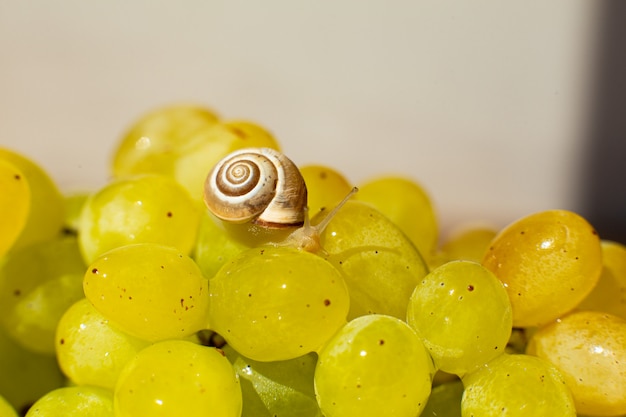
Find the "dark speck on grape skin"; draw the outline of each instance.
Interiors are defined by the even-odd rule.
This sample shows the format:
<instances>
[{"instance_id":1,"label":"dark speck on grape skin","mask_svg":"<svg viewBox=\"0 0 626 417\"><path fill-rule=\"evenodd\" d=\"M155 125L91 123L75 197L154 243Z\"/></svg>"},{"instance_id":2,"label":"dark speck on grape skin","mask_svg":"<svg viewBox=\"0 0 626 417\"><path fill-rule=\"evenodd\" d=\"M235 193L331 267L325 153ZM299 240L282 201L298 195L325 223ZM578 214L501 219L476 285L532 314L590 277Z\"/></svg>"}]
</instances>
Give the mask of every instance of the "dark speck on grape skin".
<instances>
[{"instance_id":1,"label":"dark speck on grape skin","mask_svg":"<svg viewBox=\"0 0 626 417\"><path fill-rule=\"evenodd\" d=\"M470 284L469 286L468 284L467 290L471 292L474 290L474 286Z\"/></svg>"},{"instance_id":2,"label":"dark speck on grape skin","mask_svg":"<svg viewBox=\"0 0 626 417\"><path fill-rule=\"evenodd\" d=\"M65 341L62 337L60 340L60 344L63 345L64 345Z\"/></svg>"},{"instance_id":3,"label":"dark speck on grape skin","mask_svg":"<svg viewBox=\"0 0 626 417\"><path fill-rule=\"evenodd\" d=\"M13 291L13 295L17 297L19 297L21 295L21 291L20 289L16 289Z\"/></svg>"},{"instance_id":4,"label":"dark speck on grape skin","mask_svg":"<svg viewBox=\"0 0 626 417\"><path fill-rule=\"evenodd\" d=\"M98 272L99 272L97 268L94 268L91 270L92 274L98 274Z\"/></svg>"},{"instance_id":5,"label":"dark speck on grape skin","mask_svg":"<svg viewBox=\"0 0 626 417\"><path fill-rule=\"evenodd\" d=\"M168 218L171 218L173 215L174 214L170 211L168 211L166 215L167 215Z\"/></svg>"},{"instance_id":6,"label":"dark speck on grape skin","mask_svg":"<svg viewBox=\"0 0 626 417\"><path fill-rule=\"evenodd\" d=\"M325 179L327 178L327 172L325 171L321 171L319 175L320 179L324 180Z\"/></svg>"},{"instance_id":7,"label":"dark speck on grape skin","mask_svg":"<svg viewBox=\"0 0 626 417\"><path fill-rule=\"evenodd\" d=\"M21 175L17 174L15 174L14 177L14 179L19 181L20 179L21 181Z\"/></svg>"},{"instance_id":8,"label":"dark speck on grape skin","mask_svg":"<svg viewBox=\"0 0 626 417\"><path fill-rule=\"evenodd\" d=\"M324 303L325 306L329 306L331 303L332 302L328 299L326 299L325 298Z\"/></svg>"},{"instance_id":9,"label":"dark speck on grape skin","mask_svg":"<svg viewBox=\"0 0 626 417\"><path fill-rule=\"evenodd\" d=\"M385 341L382 339L379 340L379 345L381 346L385 344Z\"/></svg>"}]
</instances>

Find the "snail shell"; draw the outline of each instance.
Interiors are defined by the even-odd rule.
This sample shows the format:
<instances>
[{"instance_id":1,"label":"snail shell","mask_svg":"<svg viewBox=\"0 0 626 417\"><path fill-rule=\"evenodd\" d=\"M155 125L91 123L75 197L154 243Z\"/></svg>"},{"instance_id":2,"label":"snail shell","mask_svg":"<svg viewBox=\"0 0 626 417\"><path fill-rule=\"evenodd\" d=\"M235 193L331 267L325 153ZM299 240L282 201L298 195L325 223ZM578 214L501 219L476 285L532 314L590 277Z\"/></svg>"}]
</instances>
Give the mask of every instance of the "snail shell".
<instances>
[{"instance_id":1,"label":"snail shell","mask_svg":"<svg viewBox=\"0 0 626 417\"><path fill-rule=\"evenodd\" d=\"M217 217L225 221L236 223L251 222L258 225L272 228L295 227L304 223L307 200L307 192L304 180L295 164L283 154L271 148L244 148L231 153L221 160L208 175L204 187L204 201L209 210Z\"/></svg>"}]
</instances>

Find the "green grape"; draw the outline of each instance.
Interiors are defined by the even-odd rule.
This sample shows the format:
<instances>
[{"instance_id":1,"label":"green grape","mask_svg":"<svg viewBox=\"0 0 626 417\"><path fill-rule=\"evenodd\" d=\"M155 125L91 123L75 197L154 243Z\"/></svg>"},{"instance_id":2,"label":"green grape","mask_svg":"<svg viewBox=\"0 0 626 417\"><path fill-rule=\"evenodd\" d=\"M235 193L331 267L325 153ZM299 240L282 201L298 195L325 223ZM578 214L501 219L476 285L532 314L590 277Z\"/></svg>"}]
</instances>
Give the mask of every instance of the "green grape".
<instances>
[{"instance_id":1,"label":"green grape","mask_svg":"<svg viewBox=\"0 0 626 417\"><path fill-rule=\"evenodd\" d=\"M0 235L0 258L2 258L13 245L18 238L25 226L28 216L30 208L31 200L30 188L27 180L19 169L10 162L0 159L0 194L0 229L2 232Z\"/></svg>"},{"instance_id":2,"label":"green grape","mask_svg":"<svg viewBox=\"0 0 626 417\"><path fill-rule=\"evenodd\" d=\"M411 242L398 227L382 214L365 203L357 201L348 201L335 215L321 234L321 245L328 254L328 259L342 274L348 286L350 294L350 308L349 319L368 314L374 313L390 315L402 319L406 319L406 311L410 296L418 282L427 274L428 269L422 257ZM325 211L312 219L312 224L317 224L329 213Z\"/></svg>"},{"instance_id":3,"label":"green grape","mask_svg":"<svg viewBox=\"0 0 626 417\"><path fill-rule=\"evenodd\" d=\"M475 226L468 226L455 232L445 240L435 258L435 266L439 266L447 262L455 260L465 260L477 262L481 262L485 253L494 237L496 236L497 232L495 228L488 226L477 225Z\"/></svg>"},{"instance_id":4,"label":"green grape","mask_svg":"<svg viewBox=\"0 0 626 417\"><path fill-rule=\"evenodd\" d=\"M206 210L201 217L198 230L196 244L195 242L193 257L206 277L213 277L222 266L237 255L250 247L249 245L245 244L240 240L233 238L232 234L222 225Z\"/></svg>"},{"instance_id":5,"label":"green grape","mask_svg":"<svg viewBox=\"0 0 626 417\"><path fill-rule=\"evenodd\" d=\"M425 408L420 415L420 417L461 417L461 402L464 389L462 382L459 380L447 383L433 387L432 391Z\"/></svg>"},{"instance_id":6,"label":"green grape","mask_svg":"<svg viewBox=\"0 0 626 417\"><path fill-rule=\"evenodd\" d=\"M99 387L83 386L73 386L67 387L59 388L49 392L40 398L27 412L26 417L114 417L112 392Z\"/></svg>"},{"instance_id":7,"label":"green grape","mask_svg":"<svg viewBox=\"0 0 626 417\"><path fill-rule=\"evenodd\" d=\"M305 181L308 193L308 209L311 216L315 215L323 209L331 209L347 195L350 193L353 187L348 181L343 174L333 168L321 165L308 165L300 167L300 171Z\"/></svg>"},{"instance_id":8,"label":"green grape","mask_svg":"<svg viewBox=\"0 0 626 417\"><path fill-rule=\"evenodd\" d=\"M578 311L565 316L555 322L538 329L533 335L528 344L527 353L536 355L549 361L558 368L572 393L577 409L580 413L598 416L614 416L626 413L626 374L624 367L626 360L626 321L618 317L606 313L591 311Z\"/></svg>"},{"instance_id":9,"label":"green grape","mask_svg":"<svg viewBox=\"0 0 626 417\"><path fill-rule=\"evenodd\" d=\"M603 269L600 278L597 284L591 292L576 308L580 310L590 310L606 312L617 316L626 320L626 246L620 243L609 241L601 241Z\"/></svg>"},{"instance_id":10,"label":"green grape","mask_svg":"<svg viewBox=\"0 0 626 417\"><path fill-rule=\"evenodd\" d=\"M48 355L43 355L27 350L20 346L0 328L0 394L18 411L24 410L46 393L61 386L65 383L65 379L59 368L55 357Z\"/></svg>"},{"instance_id":11,"label":"green grape","mask_svg":"<svg viewBox=\"0 0 626 417\"><path fill-rule=\"evenodd\" d=\"M0 396L0 417L18 417L18 415L16 411L10 403L1 395Z\"/></svg>"},{"instance_id":12,"label":"green grape","mask_svg":"<svg viewBox=\"0 0 626 417\"><path fill-rule=\"evenodd\" d=\"M425 406L431 391L431 380L434 370L431 358L415 332L404 322L394 317L382 315L367 315L354 319L337 332L321 351L315 371L314 380L317 399L325 417L359 417L376 416L413 417L418 415Z\"/></svg>"},{"instance_id":13,"label":"green grape","mask_svg":"<svg viewBox=\"0 0 626 417\"><path fill-rule=\"evenodd\" d=\"M218 116L212 111L199 105L187 104L177 104L152 110L135 121L116 146L114 153L111 167L113 176L117 178L146 173L158 173L168 175L173 175L174 165L181 149L196 132L204 130L218 122Z\"/></svg>"},{"instance_id":14,"label":"green grape","mask_svg":"<svg viewBox=\"0 0 626 417\"><path fill-rule=\"evenodd\" d=\"M461 402L462 416L467 417L541 417L545 416L576 417L576 412L570 391L565 384L561 375L549 362L537 357L521 354L510 355L505 354L499 356L484 366L464 376L463 381L465 389Z\"/></svg>"},{"instance_id":15,"label":"green grape","mask_svg":"<svg viewBox=\"0 0 626 417\"><path fill-rule=\"evenodd\" d=\"M518 327L535 327L549 322L574 309L592 290L598 281L602 270L602 257L600 241L597 233L585 219L575 213L564 210L550 210L529 215L512 223L499 232L492 242L483 259L483 265L493 272L504 284L510 298L513 310L513 326Z\"/></svg>"},{"instance_id":16,"label":"green grape","mask_svg":"<svg viewBox=\"0 0 626 417\"><path fill-rule=\"evenodd\" d=\"M65 222L64 231L69 234L77 234L80 226L80 218L83 207L89 197L90 193L86 192L76 192L65 196Z\"/></svg>"},{"instance_id":17,"label":"green grape","mask_svg":"<svg viewBox=\"0 0 626 417\"><path fill-rule=\"evenodd\" d=\"M196 238L196 232L200 216L198 206L181 186L168 177L157 175L141 175L112 182L89 197L82 210L79 226L79 241L82 253L87 263L93 262L96 258L109 250L132 243L156 243L175 247L186 254L190 253Z\"/></svg>"},{"instance_id":18,"label":"green grape","mask_svg":"<svg viewBox=\"0 0 626 417\"><path fill-rule=\"evenodd\" d=\"M239 149L253 147L279 149L279 144L272 134L263 127L251 122L234 120L221 122L198 132L191 137L187 146L182 149L175 164L174 173L175 179L186 188L194 199L200 202L202 199L205 180L210 169L229 153Z\"/></svg>"},{"instance_id":19,"label":"green grape","mask_svg":"<svg viewBox=\"0 0 626 417\"><path fill-rule=\"evenodd\" d=\"M239 379L227 358L217 349L181 340L169 340L156 343L140 351L124 368L115 389L114 403L115 417L135 417L139 416L162 417L190 417L201 416L224 417L240 417L242 408L242 397Z\"/></svg>"},{"instance_id":20,"label":"green grape","mask_svg":"<svg viewBox=\"0 0 626 417\"><path fill-rule=\"evenodd\" d=\"M141 339L151 341L186 337L206 327L209 300L208 283L193 260L174 248L160 245L145 243L124 246L110 251L93 262L88 268L84 276L83 286L85 295L98 311L123 331Z\"/></svg>"},{"instance_id":21,"label":"green grape","mask_svg":"<svg viewBox=\"0 0 626 417\"><path fill-rule=\"evenodd\" d=\"M289 247L266 247L246 250L225 265L210 281L210 328L223 336L230 345L244 356L259 361L275 361L292 359L317 350L345 323L349 307L349 297L345 283L338 271L329 263L317 255Z\"/></svg>"},{"instance_id":22,"label":"green grape","mask_svg":"<svg viewBox=\"0 0 626 417\"><path fill-rule=\"evenodd\" d=\"M54 354L55 350L54 336L58 322L66 309L76 301L83 297L82 280L85 268L75 237L65 236L48 241L35 243L21 249L12 251L0 265L0 321L8 333L25 348L41 353Z\"/></svg>"},{"instance_id":23,"label":"green grape","mask_svg":"<svg viewBox=\"0 0 626 417\"><path fill-rule=\"evenodd\" d=\"M232 364L239 377L242 389L243 403L243 410L242 417L286 417L295 415L299 417L323 417L316 400L313 382L313 377L317 358L316 354L312 353L286 361L268 362L260 362L249 359L239 354L230 345L225 345L222 349Z\"/></svg>"},{"instance_id":24,"label":"green grape","mask_svg":"<svg viewBox=\"0 0 626 417\"><path fill-rule=\"evenodd\" d=\"M429 259L433 255L437 245L439 230L438 223L433 205L430 198L421 185L412 180L396 176L383 176L367 182L359 186L359 193L354 197L358 200L371 204L399 227L415 245L425 259Z\"/></svg>"},{"instance_id":25,"label":"green grape","mask_svg":"<svg viewBox=\"0 0 626 417\"><path fill-rule=\"evenodd\" d=\"M17 249L33 243L49 240L56 236L62 230L64 218L64 200L55 183L41 167L26 157L7 149L0 148L0 161L8 162L21 172L30 191L30 201L27 219L17 240L13 244L13 248ZM17 200L11 200L9 205L16 204L15 210L20 210Z\"/></svg>"},{"instance_id":26,"label":"green grape","mask_svg":"<svg viewBox=\"0 0 626 417\"><path fill-rule=\"evenodd\" d=\"M511 305L507 294L500 281L488 270L477 263L470 261L451 261L431 271L416 287L411 297L407 314L407 322L419 335L432 356L438 369L461 376L504 352L512 330L512 318Z\"/></svg>"},{"instance_id":27,"label":"green grape","mask_svg":"<svg viewBox=\"0 0 626 417\"><path fill-rule=\"evenodd\" d=\"M98 386L113 390L121 369L138 351L147 346L148 342L135 338L121 331L109 323L108 319L98 312L87 299L83 298L68 309L60 320L56 334L56 351L58 363L65 374L73 382L79 385L87 385Z\"/></svg>"}]
</instances>

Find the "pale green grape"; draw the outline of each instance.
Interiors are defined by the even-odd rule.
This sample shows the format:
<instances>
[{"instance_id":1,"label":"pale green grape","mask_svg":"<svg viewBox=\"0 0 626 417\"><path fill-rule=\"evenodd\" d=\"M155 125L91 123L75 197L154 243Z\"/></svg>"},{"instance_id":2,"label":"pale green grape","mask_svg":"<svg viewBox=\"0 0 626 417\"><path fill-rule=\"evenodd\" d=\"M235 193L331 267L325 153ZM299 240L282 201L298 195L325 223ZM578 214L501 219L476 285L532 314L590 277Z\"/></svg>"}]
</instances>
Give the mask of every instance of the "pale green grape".
<instances>
[{"instance_id":1,"label":"pale green grape","mask_svg":"<svg viewBox=\"0 0 626 417\"><path fill-rule=\"evenodd\" d=\"M116 417L135 417L139 416L162 417L190 417L201 416L224 417L240 417L242 407L242 396L239 380L232 366L223 353L216 349L181 340L169 340L156 343L140 351L124 368L115 389L114 405Z\"/></svg>"},{"instance_id":2,"label":"pale green grape","mask_svg":"<svg viewBox=\"0 0 626 417\"><path fill-rule=\"evenodd\" d=\"M580 310L590 310L606 312L620 317L626 320L626 246L618 242L606 241L601 241L602 253L602 259L603 267L601 276L597 284L591 292L576 308Z\"/></svg>"},{"instance_id":3,"label":"pale green grape","mask_svg":"<svg viewBox=\"0 0 626 417\"><path fill-rule=\"evenodd\" d=\"M209 301L208 283L193 260L174 248L160 245L146 243L125 246L109 251L91 264L85 273L83 285L86 298L93 304L95 308L121 330L139 338L151 341L186 337L206 327Z\"/></svg>"},{"instance_id":4,"label":"pale green grape","mask_svg":"<svg viewBox=\"0 0 626 417\"><path fill-rule=\"evenodd\" d=\"M0 417L18 417L18 415L16 411L10 403L1 395L0 396Z\"/></svg>"},{"instance_id":5,"label":"pale green grape","mask_svg":"<svg viewBox=\"0 0 626 417\"><path fill-rule=\"evenodd\" d=\"M343 174L336 170L330 167L322 165L306 165L299 168L305 182L308 193L308 207L310 216L314 216L323 209L329 210L336 206L343 198L351 192L352 186Z\"/></svg>"},{"instance_id":6,"label":"pale green grape","mask_svg":"<svg viewBox=\"0 0 626 417\"><path fill-rule=\"evenodd\" d=\"M4 256L13 245L18 238L25 226L30 209L31 201L31 195L28 181L20 170L13 164L6 160L0 159L0 194L0 229L2 232L0 235L0 258Z\"/></svg>"},{"instance_id":7,"label":"pale green grape","mask_svg":"<svg viewBox=\"0 0 626 417\"><path fill-rule=\"evenodd\" d=\"M325 417L361 417L375 416L416 417L426 405L431 389L431 380L434 369L431 358L415 332L404 322L394 317L382 315L367 315L354 319L339 330L320 352L314 378L315 388L319 405Z\"/></svg>"},{"instance_id":8,"label":"pale green grape","mask_svg":"<svg viewBox=\"0 0 626 417\"><path fill-rule=\"evenodd\" d=\"M30 191L30 201L27 219L19 235L13 244L14 250L34 243L49 240L56 236L62 230L64 218L64 200L57 186L43 168L25 156L4 148L0 148L0 161L7 161L20 171L27 183ZM9 202L11 204L18 204L17 200ZM15 220L20 222L19 218Z\"/></svg>"},{"instance_id":9,"label":"pale green grape","mask_svg":"<svg viewBox=\"0 0 626 417\"><path fill-rule=\"evenodd\" d=\"M230 345L244 356L259 361L272 361L292 359L317 350L345 323L349 305L349 297L345 283L338 271L328 262L316 255L290 247L266 247L246 250L226 264L210 281L210 328L223 336Z\"/></svg>"},{"instance_id":10,"label":"pale green grape","mask_svg":"<svg viewBox=\"0 0 626 417\"><path fill-rule=\"evenodd\" d=\"M175 247L185 254L189 254L195 241L200 212L198 206L181 186L169 178L159 175L142 175L115 181L107 185L89 197L82 210L79 226L79 241L82 253L87 263L93 262L96 258L109 250L132 243L156 243Z\"/></svg>"},{"instance_id":11,"label":"pale green grape","mask_svg":"<svg viewBox=\"0 0 626 417\"><path fill-rule=\"evenodd\" d=\"M415 245L425 259L430 259L435 251L439 233L439 228L434 207L429 196L423 187L413 180L398 176L388 175L375 178L359 186L359 191L354 198L358 200L371 204L399 227Z\"/></svg>"},{"instance_id":12,"label":"pale green grape","mask_svg":"<svg viewBox=\"0 0 626 417\"><path fill-rule=\"evenodd\" d=\"M592 290L598 281L602 270L602 253L598 234L584 218L568 210L549 210L529 215L512 223L499 232L492 242L483 259L483 265L493 272L504 284L510 298L513 310L513 326L518 327L531 327L545 324L574 309Z\"/></svg>"},{"instance_id":13,"label":"pale green grape","mask_svg":"<svg viewBox=\"0 0 626 417\"><path fill-rule=\"evenodd\" d=\"M433 387L432 391L425 408L420 415L420 417L461 417L461 401L464 390L463 383L459 380L443 384Z\"/></svg>"},{"instance_id":14,"label":"pale green grape","mask_svg":"<svg viewBox=\"0 0 626 417\"><path fill-rule=\"evenodd\" d=\"M626 372L624 368L626 361L626 321L618 317L606 313L591 311L578 311L565 316L555 322L538 329L533 335L528 345L527 352L548 360L558 368L572 393L577 409L580 413L598 416L613 416L626 414Z\"/></svg>"},{"instance_id":15,"label":"pale green grape","mask_svg":"<svg viewBox=\"0 0 626 417\"><path fill-rule=\"evenodd\" d=\"M67 387L59 388L49 392L40 398L27 412L26 417L114 417L112 391L97 387L82 386Z\"/></svg>"},{"instance_id":16,"label":"pale green grape","mask_svg":"<svg viewBox=\"0 0 626 417\"><path fill-rule=\"evenodd\" d=\"M240 240L233 238L232 234L209 212L205 211L200 220L193 256L194 259L206 277L212 277L224 264L251 246L245 244Z\"/></svg>"},{"instance_id":17,"label":"pale green grape","mask_svg":"<svg viewBox=\"0 0 626 417\"><path fill-rule=\"evenodd\" d=\"M313 378L317 358L316 354L312 353L289 360L272 362L260 362L249 359L239 354L230 345L225 345L222 349L232 364L239 377L242 389L243 401L243 410L242 417L288 417L292 416L305 417L322 417L321 413L315 397Z\"/></svg>"},{"instance_id":18,"label":"pale green grape","mask_svg":"<svg viewBox=\"0 0 626 417\"><path fill-rule=\"evenodd\" d=\"M186 146L180 149L180 154L175 164L174 171L174 178L186 188L194 199L200 202L202 198L205 179L212 167L228 154L238 149L251 147L279 149L279 144L272 134L263 127L255 123L247 121L234 120L219 122L208 128L199 131L192 135Z\"/></svg>"},{"instance_id":19,"label":"pale green grape","mask_svg":"<svg viewBox=\"0 0 626 417\"><path fill-rule=\"evenodd\" d=\"M576 412L570 391L565 384L561 375L553 365L543 359L528 355L520 354L511 355L505 354L499 356L484 366L471 373L464 376L463 381L465 389L461 404L463 417L551 417L555 416L564 417L576 417Z\"/></svg>"},{"instance_id":20,"label":"pale green grape","mask_svg":"<svg viewBox=\"0 0 626 417\"><path fill-rule=\"evenodd\" d=\"M56 351L58 363L65 374L73 382L79 385L89 385L98 386L112 390L123 367L137 352L148 345L149 343L126 334L111 324L108 319L98 312L87 299L83 298L68 309L60 320L56 334Z\"/></svg>"},{"instance_id":21,"label":"pale green grape","mask_svg":"<svg viewBox=\"0 0 626 417\"><path fill-rule=\"evenodd\" d=\"M191 136L217 123L218 119L217 115L211 110L199 105L189 104L176 104L152 110L136 120L115 147L111 168L114 177L118 178L143 173L158 173L172 176L174 170L174 166L181 147L188 142Z\"/></svg>"},{"instance_id":22,"label":"pale green grape","mask_svg":"<svg viewBox=\"0 0 626 417\"><path fill-rule=\"evenodd\" d=\"M70 234L77 234L80 227L80 218L83 207L90 194L89 192L76 192L74 193L65 195L65 213L64 232Z\"/></svg>"},{"instance_id":23,"label":"pale green grape","mask_svg":"<svg viewBox=\"0 0 626 417\"><path fill-rule=\"evenodd\" d=\"M406 309L412 292L415 287L427 273L428 269L422 257L415 247L402 231L380 212L365 203L357 201L348 201L336 214L321 234L321 245L328 254L328 259L342 274L348 286L350 294L350 319L363 315L374 313L390 315L402 319L406 319ZM317 224L329 213L325 211L312 219L312 224Z\"/></svg>"},{"instance_id":24,"label":"pale green grape","mask_svg":"<svg viewBox=\"0 0 626 417\"><path fill-rule=\"evenodd\" d=\"M11 336L23 346L36 352L54 354L54 336L58 322L66 309L76 301L83 297L82 280L85 268L75 237L66 236L43 242L36 243L11 252L0 265L0 322Z\"/></svg>"},{"instance_id":25,"label":"pale green grape","mask_svg":"<svg viewBox=\"0 0 626 417\"><path fill-rule=\"evenodd\" d=\"M477 263L470 261L451 261L431 271L415 288L408 307L407 321L422 339L439 369L451 373L462 375L485 363L504 352L512 330L512 316L510 300L501 282L488 270Z\"/></svg>"}]
</instances>

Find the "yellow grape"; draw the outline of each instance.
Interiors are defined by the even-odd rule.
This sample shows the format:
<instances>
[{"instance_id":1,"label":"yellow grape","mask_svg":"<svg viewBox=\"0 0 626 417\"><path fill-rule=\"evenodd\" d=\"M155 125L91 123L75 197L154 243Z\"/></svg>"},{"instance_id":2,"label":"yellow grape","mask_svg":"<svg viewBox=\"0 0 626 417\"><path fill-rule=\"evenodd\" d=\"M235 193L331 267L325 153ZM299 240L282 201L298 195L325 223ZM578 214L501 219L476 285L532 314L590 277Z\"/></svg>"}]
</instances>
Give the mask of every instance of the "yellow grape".
<instances>
[{"instance_id":1,"label":"yellow grape","mask_svg":"<svg viewBox=\"0 0 626 417\"><path fill-rule=\"evenodd\" d=\"M173 247L145 243L124 246L110 251L94 261L88 268L84 276L83 286L85 295L97 310L122 330L136 337L150 341L186 337L206 327L209 301L208 283L193 260Z\"/></svg>"},{"instance_id":2,"label":"yellow grape","mask_svg":"<svg viewBox=\"0 0 626 417\"><path fill-rule=\"evenodd\" d=\"M169 177L153 174L146 174L113 181L90 196L85 203L81 212L78 235L81 251L87 263L93 262L97 257L112 249L129 244L140 243L156 243L175 247L185 254L190 253L195 242L200 213L198 206L190 197L186 190Z\"/></svg>"},{"instance_id":3,"label":"yellow grape","mask_svg":"<svg viewBox=\"0 0 626 417\"><path fill-rule=\"evenodd\" d=\"M18 415L16 411L10 403L1 395L0 396L0 417L18 417Z\"/></svg>"},{"instance_id":4,"label":"yellow grape","mask_svg":"<svg viewBox=\"0 0 626 417\"><path fill-rule=\"evenodd\" d=\"M345 283L340 274L329 262L314 254L289 247L264 247L246 250L226 264L210 280L210 328L223 336L232 347L244 356L257 361L275 361L292 359L317 350L345 323L349 305L349 295Z\"/></svg>"},{"instance_id":5,"label":"yellow grape","mask_svg":"<svg viewBox=\"0 0 626 417\"><path fill-rule=\"evenodd\" d=\"M74 304L65 312L58 325L56 333L56 351L58 363L65 374L72 382L81 385L93 385L113 390L119 375L124 366L138 351L147 346L149 342L138 339L123 332L110 323L108 319L98 312L88 300L84 298Z\"/></svg>"},{"instance_id":6,"label":"yellow grape","mask_svg":"<svg viewBox=\"0 0 626 417\"><path fill-rule=\"evenodd\" d=\"M499 232L492 242L483 259L483 265L493 272L504 284L510 298L513 310L513 326L518 327L532 327L547 323L574 309L591 291L599 279L602 268L602 258L600 242L597 232L584 218L570 211L564 210L549 210L529 215L512 223Z\"/></svg>"},{"instance_id":7,"label":"yellow grape","mask_svg":"<svg viewBox=\"0 0 626 417\"><path fill-rule=\"evenodd\" d=\"M571 393L565 384L563 378L556 368L546 360L533 356L522 354L503 354L481 367L463 377L464 391L461 403L462 415L472 417L545 417L576 417L576 411Z\"/></svg>"},{"instance_id":8,"label":"yellow grape","mask_svg":"<svg viewBox=\"0 0 626 417\"><path fill-rule=\"evenodd\" d=\"M348 181L343 174L333 168L322 165L306 165L299 168L304 179L308 193L308 202L309 216L313 216L323 209L329 210L335 207L345 196L349 194L353 187Z\"/></svg>"},{"instance_id":9,"label":"yellow grape","mask_svg":"<svg viewBox=\"0 0 626 417\"><path fill-rule=\"evenodd\" d=\"M606 241L601 241L603 269L601 276L597 284L592 291L576 308L580 310L592 310L606 312L620 317L626 320L626 246L618 242Z\"/></svg>"},{"instance_id":10,"label":"yellow grape","mask_svg":"<svg viewBox=\"0 0 626 417\"><path fill-rule=\"evenodd\" d=\"M438 266L449 261L458 260L465 260L477 262L482 262L483 257L491 242L497 233L496 228L488 226L478 225L474 226L468 226L452 233L442 244L435 258L436 264L432 266Z\"/></svg>"},{"instance_id":11,"label":"yellow grape","mask_svg":"<svg viewBox=\"0 0 626 417\"><path fill-rule=\"evenodd\" d=\"M162 417L240 417L242 408L242 397L240 383L232 366L223 353L216 349L181 340L168 340L156 343L140 351L124 368L115 389L114 406L116 417L135 417L139 416Z\"/></svg>"},{"instance_id":12,"label":"yellow grape","mask_svg":"<svg viewBox=\"0 0 626 417\"><path fill-rule=\"evenodd\" d=\"M217 123L218 119L217 115L211 110L199 105L187 104L177 104L152 110L135 121L116 146L114 153L111 167L113 176L117 178L146 173L158 173L173 176L175 162L181 148L188 142L190 137L200 131Z\"/></svg>"},{"instance_id":13,"label":"yellow grape","mask_svg":"<svg viewBox=\"0 0 626 417\"><path fill-rule=\"evenodd\" d=\"M439 228L434 207L429 196L420 184L407 178L396 176L383 176L364 183L359 186L359 192L355 195L355 199L371 204L399 227L415 245L425 259L429 259L434 253L437 243L439 232Z\"/></svg>"},{"instance_id":14,"label":"yellow grape","mask_svg":"<svg viewBox=\"0 0 626 417\"><path fill-rule=\"evenodd\" d=\"M2 232L0 235L0 259L11 248L19 236L25 226L30 209L31 197L30 188L27 180L19 169L14 165L8 161L0 159L0 194L0 229Z\"/></svg>"},{"instance_id":15,"label":"yellow grape","mask_svg":"<svg viewBox=\"0 0 626 417\"><path fill-rule=\"evenodd\" d=\"M579 311L570 314L555 322L538 329L533 335L527 348L527 352L548 360L559 369L567 385L571 390L578 412L595 416L614 416L626 414L626 371L624 367L626 363L626 321L618 317L606 313L590 311Z\"/></svg>"},{"instance_id":16,"label":"yellow grape","mask_svg":"<svg viewBox=\"0 0 626 417\"><path fill-rule=\"evenodd\" d=\"M0 148L0 161L6 161L20 171L27 183L30 193L30 200L27 220L13 245L15 249L34 243L52 239L62 230L64 219L64 200L57 186L49 176L38 164L22 155L7 149ZM13 201L9 204L18 203Z\"/></svg>"},{"instance_id":17,"label":"yellow grape","mask_svg":"<svg viewBox=\"0 0 626 417\"><path fill-rule=\"evenodd\" d=\"M59 388L49 392L36 401L28 411L25 417L113 417L113 399L112 392L99 387L83 386L72 386L70 387Z\"/></svg>"}]
</instances>

